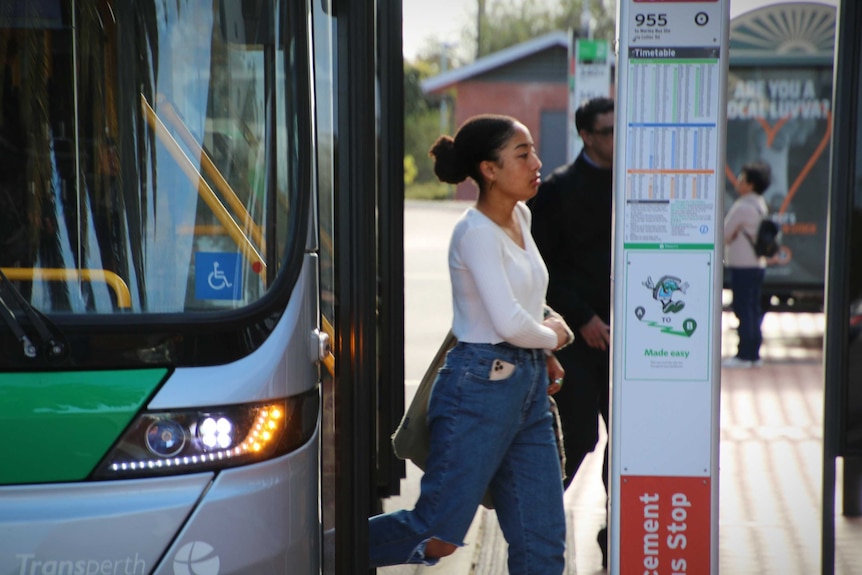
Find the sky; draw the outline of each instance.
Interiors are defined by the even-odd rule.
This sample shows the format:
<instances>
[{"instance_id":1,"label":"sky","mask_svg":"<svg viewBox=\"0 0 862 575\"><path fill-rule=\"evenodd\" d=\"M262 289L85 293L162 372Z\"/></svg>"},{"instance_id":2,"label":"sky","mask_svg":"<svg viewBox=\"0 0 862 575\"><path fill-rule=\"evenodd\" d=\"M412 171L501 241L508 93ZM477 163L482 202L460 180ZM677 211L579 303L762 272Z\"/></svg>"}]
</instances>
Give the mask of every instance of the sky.
<instances>
[{"instance_id":1,"label":"sky","mask_svg":"<svg viewBox=\"0 0 862 575\"><path fill-rule=\"evenodd\" d=\"M403 49L405 58L412 60L431 42L451 43L456 44L461 41L465 28L473 26L476 10L476 3L469 0L402 0L403 18ZM763 6L774 3L774 0L730 0L730 9L732 18L738 15ZM839 0L814 0L818 2L837 6ZM494 0L488 0L489 4Z\"/></svg>"},{"instance_id":2,"label":"sky","mask_svg":"<svg viewBox=\"0 0 862 575\"><path fill-rule=\"evenodd\" d=\"M476 16L475 3L463 0L402 0L403 22L403 50L405 58L411 60L415 58L419 52L431 42L436 41L443 43L457 43L461 41L463 30L472 24Z\"/></svg>"}]
</instances>

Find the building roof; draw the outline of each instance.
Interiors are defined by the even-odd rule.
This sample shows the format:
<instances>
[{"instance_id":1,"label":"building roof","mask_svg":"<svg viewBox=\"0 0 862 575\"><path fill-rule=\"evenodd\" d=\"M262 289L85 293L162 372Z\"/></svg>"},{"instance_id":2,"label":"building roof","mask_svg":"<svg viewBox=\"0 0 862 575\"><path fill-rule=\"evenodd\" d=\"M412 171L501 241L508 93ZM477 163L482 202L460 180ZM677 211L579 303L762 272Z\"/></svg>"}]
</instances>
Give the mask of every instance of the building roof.
<instances>
[{"instance_id":1,"label":"building roof","mask_svg":"<svg viewBox=\"0 0 862 575\"><path fill-rule=\"evenodd\" d=\"M481 58L468 65L454 69L426 79L421 82L422 90L427 93L445 89L465 80L478 76L526 57L554 47L562 47L568 50L569 44L568 34L561 31L555 31L502 50Z\"/></svg>"}]
</instances>

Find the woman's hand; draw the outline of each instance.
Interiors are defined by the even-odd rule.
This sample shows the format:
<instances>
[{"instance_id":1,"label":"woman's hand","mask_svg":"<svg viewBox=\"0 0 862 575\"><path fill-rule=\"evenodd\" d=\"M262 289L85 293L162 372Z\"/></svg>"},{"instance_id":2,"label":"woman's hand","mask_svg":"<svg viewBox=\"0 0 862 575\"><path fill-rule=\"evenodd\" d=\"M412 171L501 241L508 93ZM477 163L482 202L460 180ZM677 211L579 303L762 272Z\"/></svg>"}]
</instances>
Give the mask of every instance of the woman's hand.
<instances>
[{"instance_id":1,"label":"woman's hand","mask_svg":"<svg viewBox=\"0 0 862 575\"><path fill-rule=\"evenodd\" d=\"M548 394L553 395L557 393L562 387L564 379L565 371L557 358L553 355L546 356L546 364L547 366L549 379Z\"/></svg>"},{"instance_id":2,"label":"woman's hand","mask_svg":"<svg viewBox=\"0 0 862 575\"><path fill-rule=\"evenodd\" d=\"M571 330L562 318L558 316L551 316L543 319L543 325L552 329L557 336L557 345L554 349L559 349L573 342L574 336Z\"/></svg>"}]
</instances>

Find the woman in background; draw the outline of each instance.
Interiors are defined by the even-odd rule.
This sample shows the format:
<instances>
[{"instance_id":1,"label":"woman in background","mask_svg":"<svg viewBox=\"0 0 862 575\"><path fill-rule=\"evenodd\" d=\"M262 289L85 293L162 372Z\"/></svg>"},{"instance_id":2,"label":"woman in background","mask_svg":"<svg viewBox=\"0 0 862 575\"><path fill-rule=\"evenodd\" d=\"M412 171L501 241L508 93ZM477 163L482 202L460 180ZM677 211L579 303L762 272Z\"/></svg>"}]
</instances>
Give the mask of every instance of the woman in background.
<instances>
[{"instance_id":1,"label":"woman in background","mask_svg":"<svg viewBox=\"0 0 862 575\"><path fill-rule=\"evenodd\" d=\"M724 219L725 265L730 276L733 310L739 321L738 328L739 343L736 356L723 360L722 366L728 368L750 368L761 366L760 349L762 342L762 332L761 327L763 315L761 304L762 285L765 277L766 259L757 255L753 246L761 219L768 217L768 208L763 196L771 182L771 167L763 162L754 162L743 165L735 185L738 195Z\"/></svg>"}]
</instances>

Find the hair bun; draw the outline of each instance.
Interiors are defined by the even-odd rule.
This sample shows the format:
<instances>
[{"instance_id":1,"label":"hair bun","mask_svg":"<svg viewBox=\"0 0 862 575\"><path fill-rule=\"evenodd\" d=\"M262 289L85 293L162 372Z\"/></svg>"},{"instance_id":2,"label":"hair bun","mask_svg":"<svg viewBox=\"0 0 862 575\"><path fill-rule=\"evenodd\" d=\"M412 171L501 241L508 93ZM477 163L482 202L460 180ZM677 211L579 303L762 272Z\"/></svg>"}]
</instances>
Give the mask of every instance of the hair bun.
<instances>
[{"instance_id":1,"label":"hair bun","mask_svg":"<svg viewBox=\"0 0 862 575\"><path fill-rule=\"evenodd\" d=\"M434 172L440 181L451 184L457 184L463 181L467 178L466 168L456 152L455 147L455 143L452 137L447 135L443 135L438 138L430 149L429 154L435 159L434 166Z\"/></svg>"}]
</instances>

